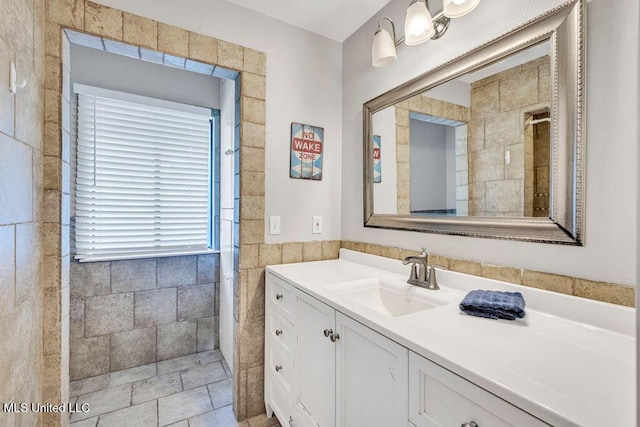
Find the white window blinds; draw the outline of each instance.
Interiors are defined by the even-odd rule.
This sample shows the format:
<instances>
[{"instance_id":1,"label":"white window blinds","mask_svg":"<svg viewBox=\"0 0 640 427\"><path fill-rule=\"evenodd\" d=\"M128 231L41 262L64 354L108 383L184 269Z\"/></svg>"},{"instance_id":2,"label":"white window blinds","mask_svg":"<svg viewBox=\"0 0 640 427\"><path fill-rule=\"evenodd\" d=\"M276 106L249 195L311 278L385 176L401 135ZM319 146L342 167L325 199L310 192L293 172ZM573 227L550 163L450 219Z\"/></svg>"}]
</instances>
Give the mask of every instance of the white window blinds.
<instances>
[{"instance_id":1,"label":"white window blinds","mask_svg":"<svg viewBox=\"0 0 640 427\"><path fill-rule=\"evenodd\" d=\"M77 162L75 197L75 242L76 258L82 261L115 258L131 258L208 250L211 240L211 158L211 110L166 102L76 85L78 96Z\"/></svg>"}]
</instances>

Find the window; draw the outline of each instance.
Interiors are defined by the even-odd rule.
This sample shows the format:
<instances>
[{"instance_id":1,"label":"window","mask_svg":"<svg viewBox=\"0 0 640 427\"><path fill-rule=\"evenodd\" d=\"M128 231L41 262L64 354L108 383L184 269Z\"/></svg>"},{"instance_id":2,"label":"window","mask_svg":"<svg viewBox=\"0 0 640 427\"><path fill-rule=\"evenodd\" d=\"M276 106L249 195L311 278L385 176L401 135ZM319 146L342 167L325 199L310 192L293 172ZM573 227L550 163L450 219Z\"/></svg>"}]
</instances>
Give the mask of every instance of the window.
<instances>
[{"instance_id":1,"label":"window","mask_svg":"<svg viewBox=\"0 0 640 427\"><path fill-rule=\"evenodd\" d=\"M172 255L212 250L214 239L212 221L215 209L213 190L213 137L216 133L220 114L215 110L163 101L75 84L78 100L77 152L75 198L75 257L81 261Z\"/></svg>"}]
</instances>

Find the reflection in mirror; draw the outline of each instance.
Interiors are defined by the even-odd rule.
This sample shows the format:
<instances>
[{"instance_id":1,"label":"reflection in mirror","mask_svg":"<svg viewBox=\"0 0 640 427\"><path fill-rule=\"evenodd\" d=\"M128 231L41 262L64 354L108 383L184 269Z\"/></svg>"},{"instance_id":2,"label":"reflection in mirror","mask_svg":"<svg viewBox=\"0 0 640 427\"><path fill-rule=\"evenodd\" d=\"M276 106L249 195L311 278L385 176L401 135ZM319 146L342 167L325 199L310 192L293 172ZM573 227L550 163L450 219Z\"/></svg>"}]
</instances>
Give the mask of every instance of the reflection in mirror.
<instances>
[{"instance_id":1,"label":"reflection in mirror","mask_svg":"<svg viewBox=\"0 0 640 427\"><path fill-rule=\"evenodd\" d=\"M458 77L373 114L372 131L378 150L374 155L377 178L374 182L374 213L420 216L549 217L551 152L550 147L551 118L549 114L551 98L550 71L550 44L547 40L484 67Z\"/></svg>"}]
</instances>

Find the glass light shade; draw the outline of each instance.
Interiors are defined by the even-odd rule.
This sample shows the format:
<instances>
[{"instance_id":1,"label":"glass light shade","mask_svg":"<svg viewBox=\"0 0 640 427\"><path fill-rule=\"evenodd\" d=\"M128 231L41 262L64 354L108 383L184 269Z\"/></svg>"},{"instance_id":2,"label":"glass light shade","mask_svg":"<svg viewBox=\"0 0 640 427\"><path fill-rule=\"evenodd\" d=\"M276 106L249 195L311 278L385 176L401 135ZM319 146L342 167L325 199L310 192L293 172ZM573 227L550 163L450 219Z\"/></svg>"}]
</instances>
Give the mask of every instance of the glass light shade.
<instances>
[{"instance_id":1,"label":"glass light shade","mask_svg":"<svg viewBox=\"0 0 640 427\"><path fill-rule=\"evenodd\" d=\"M384 29L380 29L375 33L372 46L372 65L375 67L382 67L390 65L397 61L397 55L394 41L388 31Z\"/></svg>"},{"instance_id":2,"label":"glass light shade","mask_svg":"<svg viewBox=\"0 0 640 427\"><path fill-rule=\"evenodd\" d=\"M480 2L480 0L443 0L443 13L446 17L453 18L457 18L463 16L467 14L476 8Z\"/></svg>"},{"instance_id":3,"label":"glass light shade","mask_svg":"<svg viewBox=\"0 0 640 427\"><path fill-rule=\"evenodd\" d=\"M408 7L405 20L405 44L411 46L420 44L430 39L435 33L434 25L431 15L424 2L419 0Z\"/></svg>"}]
</instances>

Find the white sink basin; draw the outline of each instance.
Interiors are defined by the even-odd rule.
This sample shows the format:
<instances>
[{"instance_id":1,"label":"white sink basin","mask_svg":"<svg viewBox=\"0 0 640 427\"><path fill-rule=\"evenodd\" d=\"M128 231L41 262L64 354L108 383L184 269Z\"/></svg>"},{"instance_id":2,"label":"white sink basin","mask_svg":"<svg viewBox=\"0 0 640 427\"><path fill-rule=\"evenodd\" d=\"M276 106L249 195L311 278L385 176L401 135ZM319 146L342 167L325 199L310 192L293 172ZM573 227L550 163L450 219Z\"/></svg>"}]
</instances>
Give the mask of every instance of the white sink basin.
<instances>
[{"instance_id":1,"label":"white sink basin","mask_svg":"<svg viewBox=\"0 0 640 427\"><path fill-rule=\"evenodd\" d=\"M382 279L365 279L361 280L330 285L331 290L357 303L388 317L397 317L439 307L451 302L436 296L437 291L423 289L398 281Z\"/></svg>"}]
</instances>

